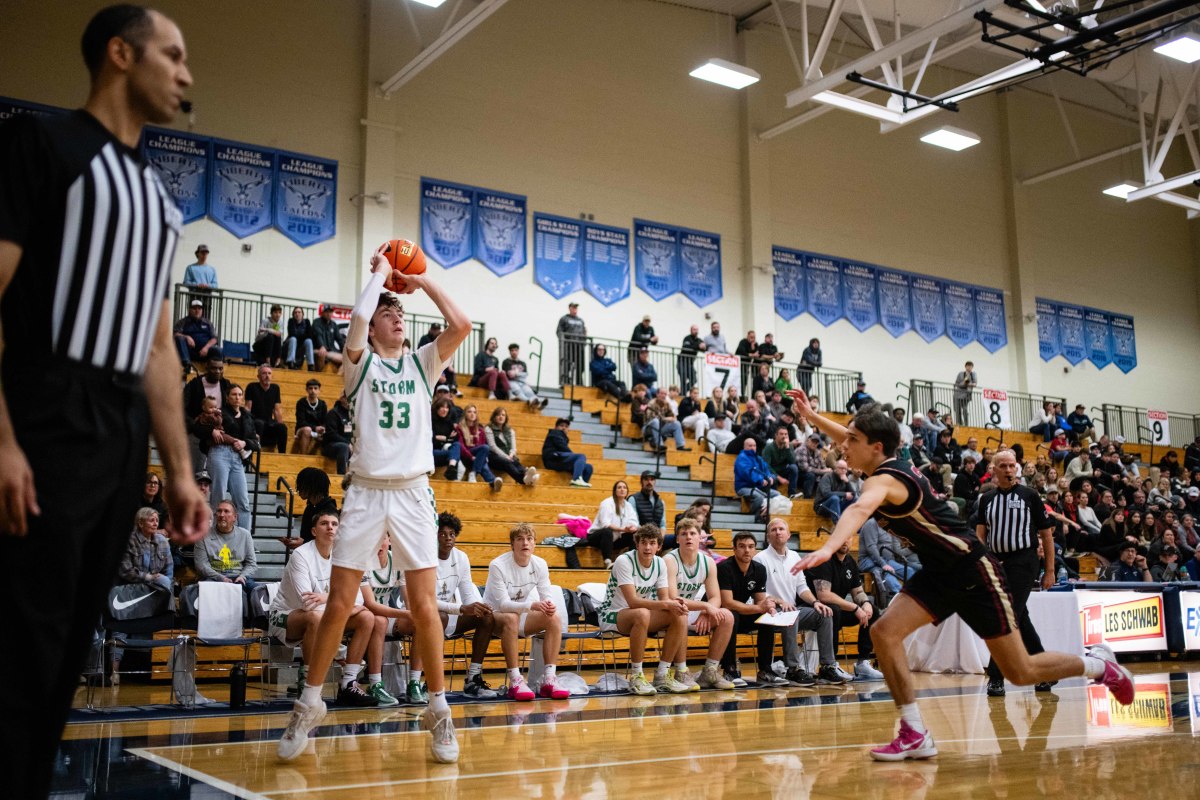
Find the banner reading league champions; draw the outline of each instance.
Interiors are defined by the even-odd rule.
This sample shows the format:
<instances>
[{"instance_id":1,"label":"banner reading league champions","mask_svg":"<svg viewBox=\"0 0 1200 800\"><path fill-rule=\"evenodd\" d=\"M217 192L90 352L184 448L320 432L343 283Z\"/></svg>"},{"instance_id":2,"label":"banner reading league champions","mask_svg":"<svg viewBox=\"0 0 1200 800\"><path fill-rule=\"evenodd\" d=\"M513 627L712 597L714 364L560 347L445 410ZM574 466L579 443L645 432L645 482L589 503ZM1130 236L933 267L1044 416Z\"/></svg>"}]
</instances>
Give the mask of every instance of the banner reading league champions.
<instances>
[{"instance_id":1,"label":"banner reading league champions","mask_svg":"<svg viewBox=\"0 0 1200 800\"><path fill-rule=\"evenodd\" d=\"M211 139L171 130L155 128L146 128L142 141L142 151L146 160L156 168L165 187L180 209L185 223L192 222L205 216L208 212L209 194L209 165L211 157Z\"/></svg>"},{"instance_id":2,"label":"banner reading league champions","mask_svg":"<svg viewBox=\"0 0 1200 800\"><path fill-rule=\"evenodd\" d=\"M274 208L274 226L286 237L300 246L304 247L333 238L336 228L337 162L280 151L278 155L277 184Z\"/></svg>"},{"instance_id":3,"label":"banner reading league champions","mask_svg":"<svg viewBox=\"0 0 1200 800\"><path fill-rule=\"evenodd\" d=\"M458 184L421 178L421 243L426 255L445 268L451 268L471 258L473 254L472 240L473 188Z\"/></svg>"},{"instance_id":4,"label":"banner reading league champions","mask_svg":"<svg viewBox=\"0 0 1200 800\"><path fill-rule=\"evenodd\" d=\"M235 142L213 140L212 161L214 173L210 181L209 216L218 224L240 239L271 227L277 155L274 151Z\"/></svg>"},{"instance_id":5,"label":"banner reading league champions","mask_svg":"<svg viewBox=\"0 0 1200 800\"><path fill-rule=\"evenodd\" d=\"M803 266L804 256L802 252L780 247L772 247L772 263L775 271L774 280L774 301L776 313L786 321L790 321L804 312L806 306L805 295L805 275Z\"/></svg>"}]
</instances>

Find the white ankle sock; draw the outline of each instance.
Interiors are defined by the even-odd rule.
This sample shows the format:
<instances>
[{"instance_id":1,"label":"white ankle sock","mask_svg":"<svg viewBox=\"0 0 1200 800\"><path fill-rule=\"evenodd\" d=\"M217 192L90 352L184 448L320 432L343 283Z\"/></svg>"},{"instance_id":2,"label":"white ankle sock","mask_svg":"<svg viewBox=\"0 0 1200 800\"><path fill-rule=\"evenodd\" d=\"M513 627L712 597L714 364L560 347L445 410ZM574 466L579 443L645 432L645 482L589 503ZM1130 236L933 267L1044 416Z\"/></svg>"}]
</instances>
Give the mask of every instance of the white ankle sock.
<instances>
[{"instance_id":1,"label":"white ankle sock","mask_svg":"<svg viewBox=\"0 0 1200 800\"><path fill-rule=\"evenodd\" d=\"M306 684L299 697L299 701L310 708L321 702L322 700L321 692L323 687L319 685L313 686Z\"/></svg>"},{"instance_id":2,"label":"white ankle sock","mask_svg":"<svg viewBox=\"0 0 1200 800\"><path fill-rule=\"evenodd\" d=\"M916 702L905 705L898 706L902 718L911 728L919 733L927 732Z\"/></svg>"},{"instance_id":3,"label":"white ankle sock","mask_svg":"<svg viewBox=\"0 0 1200 800\"><path fill-rule=\"evenodd\" d=\"M482 670L482 663L472 663L469 665L467 677L470 678L475 676L481 674Z\"/></svg>"},{"instance_id":4,"label":"white ankle sock","mask_svg":"<svg viewBox=\"0 0 1200 800\"><path fill-rule=\"evenodd\" d=\"M719 661L715 659L706 659L705 664L705 669L715 669L719 668Z\"/></svg>"},{"instance_id":5,"label":"white ankle sock","mask_svg":"<svg viewBox=\"0 0 1200 800\"><path fill-rule=\"evenodd\" d=\"M370 673L368 676L368 680L371 685L382 682L382 677L381 673Z\"/></svg>"},{"instance_id":6,"label":"white ankle sock","mask_svg":"<svg viewBox=\"0 0 1200 800\"><path fill-rule=\"evenodd\" d=\"M631 674L635 675L642 674L643 670L643 662L639 662L633 663L632 661L630 665Z\"/></svg>"},{"instance_id":7,"label":"white ankle sock","mask_svg":"<svg viewBox=\"0 0 1200 800\"><path fill-rule=\"evenodd\" d=\"M655 675L659 678L662 678L666 676L671 665L666 661L660 661L657 666Z\"/></svg>"},{"instance_id":8,"label":"white ankle sock","mask_svg":"<svg viewBox=\"0 0 1200 800\"><path fill-rule=\"evenodd\" d=\"M341 676L340 686L343 688L350 686L356 679L362 668L360 663L353 665L346 665Z\"/></svg>"},{"instance_id":9,"label":"white ankle sock","mask_svg":"<svg viewBox=\"0 0 1200 800\"><path fill-rule=\"evenodd\" d=\"M686 661L680 662L674 664L675 672L677 677L682 674L686 674L688 671Z\"/></svg>"},{"instance_id":10,"label":"white ankle sock","mask_svg":"<svg viewBox=\"0 0 1200 800\"><path fill-rule=\"evenodd\" d=\"M1084 667L1084 675L1090 679L1097 680L1104 676L1106 662L1102 659L1092 656L1083 656L1082 659Z\"/></svg>"},{"instance_id":11,"label":"white ankle sock","mask_svg":"<svg viewBox=\"0 0 1200 800\"><path fill-rule=\"evenodd\" d=\"M556 665L545 665L544 670L544 682L551 683L555 680L556 674Z\"/></svg>"},{"instance_id":12,"label":"white ankle sock","mask_svg":"<svg viewBox=\"0 0 1200 800\"><path fill-rule=\"evenodd\" d=\"M510 685L515 685L521 678L521 676L519 668L513 668L508 670L508 679Z\"/></svg>"},{"instance_id":13,"label":"white ankle sock","mask_svg":"<svg viewBox=\"0 0 1200 800\"><path fill-rule=\"evenodd\" d=\"M414 681L420 684L423 672L422 670L412 670L410 673L410 681Z\"/></svg>"},{"instance_id":14,"label":"white ankle sock","mask_svg":"<svg viewBox=\"0 0 1200 800\"><path fill-rule=\"evenodd\" d=\"M444 691L431 693L429 700L429 708L438 716L445 716L449 715L450 711L445 695Z\"/></svg>"}]
</instances>

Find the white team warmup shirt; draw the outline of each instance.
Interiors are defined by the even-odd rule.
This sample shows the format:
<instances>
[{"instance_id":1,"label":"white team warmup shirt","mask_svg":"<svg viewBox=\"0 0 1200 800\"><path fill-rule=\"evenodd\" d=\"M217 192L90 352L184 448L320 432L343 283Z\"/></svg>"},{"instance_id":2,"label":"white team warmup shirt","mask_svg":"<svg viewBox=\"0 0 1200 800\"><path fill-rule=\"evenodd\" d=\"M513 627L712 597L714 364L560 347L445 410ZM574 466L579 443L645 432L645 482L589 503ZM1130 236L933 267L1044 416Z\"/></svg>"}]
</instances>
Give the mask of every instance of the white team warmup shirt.
<instances>
[{"instance_id":1,"label":"white team warmup shirt","mask_svg":"<svg viewBox=\"0 0 1200 800\"><path fill-rule=\"evenodd\" d=\"M462 550L454 548L447 559L438 559L436 583L437 605L439 611L446 614L449 618L445 630L446 637L454 635L462 606L484 601L477 588L473 583L469 559ZM401 587L406 584L402 572L399 579Z\"/></svg>"},{"instance_id":2,"label":"white team warmup shirt","mask_svg":"<svg viewBox=\"0 0 1200 800\"><path fill-rule=\"evenodd\" d=\"M766 594L795 605L800 593L809 588L803 571L796 575L791 575L791 569L800 559L798 553L786 549L784 556L779 554L771 546L755 555L753 560L762 564L767 572Z\"/></svg>"},{"instance_id":3,"label":"white team warmup shirt","mask_svg":"<svg viewBox=\"0 0 1200 800\"><path fill-rule=\"evenodd\" d=\"M531 556L528 564L523 567L516 564L512 551L495 558L489 565L484 599L495 611L522 614L529 611L533 603L543 599L552 599L547 561L537 556Z\"/></svg>"},{"instance_id":4,"label":"white team warmup shirt","mask_svg":"<svg viewBox=\"0 0 1200 800\"><path fill-rule=\"evenodd\" d=\"M658 599L658 590L669 588L666 565L662 557L654 556L651 565L645 569L640 563L635 550L624 553L614 561L607 586L605 598L598 612L602 630L610 630L615 628L619 611L629 608L623 592L618 588L623 585L632 585L637 595L642 598L652 600Z\"/></svg>"},{"instance_id":5,"label":"white team warmup shirt","mask_svg":"<svg viewBox=\"0 0 1200 800\"><path fill-rule=\"evenodd\" d=\"M287 614L304 608L304 593L328 593L333 559L322 557L314 540L302 545L292 552L287 564L279 587L269 607L269 634L288 644L295 644L286 639ZM361 593L357 593L355 605L362 605ZM324 603L315 610L324 611Z\"/></svg>"}]
</instances>

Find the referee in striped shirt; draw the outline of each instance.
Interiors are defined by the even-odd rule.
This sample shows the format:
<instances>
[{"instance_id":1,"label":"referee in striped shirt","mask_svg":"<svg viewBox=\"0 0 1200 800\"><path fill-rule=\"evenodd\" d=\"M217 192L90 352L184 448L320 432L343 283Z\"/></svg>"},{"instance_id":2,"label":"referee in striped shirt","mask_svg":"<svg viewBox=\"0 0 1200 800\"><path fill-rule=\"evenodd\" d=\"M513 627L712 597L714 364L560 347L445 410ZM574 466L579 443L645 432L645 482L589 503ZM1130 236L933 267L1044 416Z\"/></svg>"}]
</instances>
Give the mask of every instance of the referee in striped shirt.
<instances>
[{"instance_id":1,"label":"referee in striped shirt","mask_svg":"<svg viewBox=\"0 0 1200 800\"><path fill-rule=\"evenodd\" d=\"M92 81L85 108L55 117L18 116L0 128L0 562L6 570L0 589L9 653L0 660L0 751L5 759L5 797L45 798L49 793L55 756L92 636L129 535L145 474L151 428L166 471L165 494L175 540L185 545L208 532L208 508L192 477L169 314L169 278L182 218L155 170L142 161L137 148L144 124L170 122L191 83L182 34L166 16L134 5L103 8L88 22L80 45Z\"/></svg>"},{"instance_id":2,"label":"referee in striped shirt","mask_svg":"<svg viewBox=\"0 0 1200 800\"><path fill-rule=\"evenodd\" d=\"M1045 570L1041 582L1042 589L1049 589L1055 576L1053 528L1044 511L1042 500L1034 489L1017 483L1019 471L1014 452L1003 449L994 455L991 464L993 476L998 488L986 492L979 500L976 522L977 536L1003 565L1022 639L1030 655L1045 652L1029 616L1027 602L1040 569L1037 553L1039 537L1043 548ZM987 666L989 696L1000 697L1005 695L1004 677L993 658ZM1036 691L1050 691L1051 683L1040 683L1035 686Z\"/></svg>"}]
</instances>

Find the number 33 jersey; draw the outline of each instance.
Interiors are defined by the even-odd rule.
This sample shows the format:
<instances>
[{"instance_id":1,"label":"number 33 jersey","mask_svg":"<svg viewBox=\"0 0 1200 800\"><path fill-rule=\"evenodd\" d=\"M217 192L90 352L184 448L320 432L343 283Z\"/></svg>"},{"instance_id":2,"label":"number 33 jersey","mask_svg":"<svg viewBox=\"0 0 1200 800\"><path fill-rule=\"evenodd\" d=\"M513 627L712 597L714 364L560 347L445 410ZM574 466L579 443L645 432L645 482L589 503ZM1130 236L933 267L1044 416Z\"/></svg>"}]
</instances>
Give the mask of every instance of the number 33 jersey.
<instances>
[{"instance_id":1,"label":"number 33 jersey","mask_svg":"<svg viewBox=\"0 0 1200 800\"><path fill-rule=\"evenodd\" d=\"M439 357L436 340L398 359L384 359L368 348L354 365L347 358L344 365L344 377L347 396L354 418L354 437L349 469L351 473L379 479L407 479L433 472L431 408L432 389L445 364Z\"/></svg>"}]
</instances>

